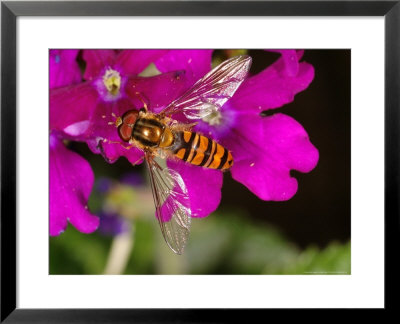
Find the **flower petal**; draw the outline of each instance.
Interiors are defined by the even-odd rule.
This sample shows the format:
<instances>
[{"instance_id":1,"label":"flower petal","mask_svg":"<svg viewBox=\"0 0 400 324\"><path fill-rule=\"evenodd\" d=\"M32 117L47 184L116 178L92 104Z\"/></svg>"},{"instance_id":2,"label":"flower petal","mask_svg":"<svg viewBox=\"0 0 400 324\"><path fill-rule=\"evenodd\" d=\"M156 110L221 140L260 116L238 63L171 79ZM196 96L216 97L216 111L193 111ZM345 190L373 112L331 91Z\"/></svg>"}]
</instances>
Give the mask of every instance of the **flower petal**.
<instances>
[{"instance_id":1,"label":"flower petal","mask_svg":"<svg viewBox=\"0 0 400 324\"><path fill-rule=\"evenodd\" d=\"M80 50L75 50L73 49L69 50L50 50L50 63L49 67L50 71L50 89L69 85L80 82L82 80L82 76L76 58Z\"/></svg>"},{"instance_id":2,"label":"flower petal","mask_svg":"<svg viewBox=\"0 0 400 324\"><path fill-rule=\"evenodd\" d=\"M83 50L83 58L86 62L86 67L84 75L84 80L91 80L99 76L99 75L105 68L114 64L116 57L116 52L113 50Z\"/></svg>"},{"instance_id":3,"label":"flower petal","mask_svg":"<svg viewBox=\"0 0 400 324\"><path fill-rule=\"evenodd\" d=\"M117 129L114 123L116 118L112 116L112 113L118 116L122 116L127 110L136 108L134 107L129 99L125 98L114 102L98 102L90 118L90 125L83 136L78 137L74 140L86 141L93 153L100 154L110 163L115 162L119 157L124 156L133 164L141 163L143 161L139 161L143 156L143 151L135 147L130 147L129 143L122 142L118 135Z\"/></svg>"},{"instance_id":4,"label":"flower petal","mask_svg":"<svg viewBox=\"0 0 400 324\"><path fill-rule=\"evenodd\" d=\"M148 65L167 53L169 50L148 50L136 49L134 50L124 50L119 53L116 59L115 64L123 70L126 75L136 75L142 72Z\"/></svg>"},{"instance_id":5,"label":"flower petal","mask_svg":"<svg viewBox=\"0 0 400 324\"><path fill-rule=\"evenodd\" d=\"M156 67L162 72L169 72L177 70L182 70L186 71L186 75L187 81L186 87L188 88L210 71L211 67L211 62L212 50L204 49L199 50L171 50L155 62Z\"/></svg>"},{"instance_id":6,"label":"flower petal","mask_svg":"<svg viewBox=\"0 0 400 324\"><path fill-rule=\"evenodd\" d=\"M78 122L81 122L89 119L93 111L96 106L98 95L95 89L88 83L81 83L81 84L54 89L50 91L50 129L63 131L67 127Z\"/></svg>"},{"instance_id":7,"label":"flower petal","mask_svg":"<svg viewBox=\"0 0 400 324\"><path fill-rule=\"evenodd\" d=\"M134 147L127 149L124 147L129 147L129 144L121 141L114 123L116 119L111 115L122 116L127 110L134 109L138 110L144 106L143 99L151 112L158 112L165 106L170 103L179 95L184 91L185 80L183 72L173 72L150 77L132 77L128 79L124 89L125 97L113 102L98 102L92 114L90 121L90 126L86 134L87 142L90 148L94 153L101 154L111 163L116 161L120 156L124 156L133 164L138 164L142 162L143 155L143 151ZM117 142L121 144L112 143L110 142Z\"/></svg>"},{"instance_id":8,"label":"flower petal","mask_svg":"<svg viewBox=\"0 0 400 324\"><path fill-rule=\"evenodd\" d=\"M61 141L53 135L50 135L50 231L50 235L54 236L58 235L64 231L67 225L67 220L82 233L90 233L97 229L99 222L99 218L91 214L88 210L87 203L94 181L94 175L89 163L78 154L67 149Z\"/></svg>"},{"instance_id":9,"label":"flower petal","mask_svg":"<svg viewBox=\"0 0 400 324\"><path fill-rule=\"evenodd\" d=\"M272 65L260 73L244 81L230 101L236 107L241 110L259 112L266 110L280 107L293 101L295 94L306 89L314 78L314 69L312 65L304 62L299 63L298 72L295 76L288 75L286 65L282 57Z\"/></svg>"},{"instance_id":10,"label":"flower petal","mask_svg":"<svg viewBox=\"0 0 400 324\"><path fill-rule=\"evenodd\" d=\"M231 137L224 140L224 144L231 150L235 161L231 170L233 178L242 183L261 199L280 201L289 199L297 192L297 180L290 175L290 170L297 170L301 172L309 172L316 166L319 156L318 150L312 145L306 132L302 126L292 118L283 114L277 114L267 117L262 117L252 114L243 114L238 120L236 131Z\"/></svg>"},{"instance_id":11,"label":"flower petal","mask_svg":"<svg viewBox=\"0 0 400 324\"><path fill-rule=\"evenodd\" d=\"M223 176L222 172L218 170L207 169L177 160L178 161L168 160L167 166L179 173L185 183L188 193L190 202L190 206L192 213L192 217L204 217L215 211L219 204L221 199L221 192ZM182 202L184 206L186 204Z\"/></svg>"},{"instance_id":12,"label":"flower petal","mask_svg":"<svg viewBox=\"0 0 400 324\"><path fill-rule=\"evenodd\" d=\"M125 91L136 107L143 107L143 104L140 98L141 98L147 103L149 110L156 113L160 112L163 108L169 104L186 90L185 83L186 85L186 79L184 71L176 71L174 72L166 73L151 77L138 77L129 79L126 86Z\"/></svg>"},{"instance_id":13,"label":"flower petal","mask_svg":"<svg viewBox=\"0 0 400 324\"><path fill-rule=\"evenodd\" d=\"M105 159L110 163L114 163L119 157L123 156L127 158L130 163L134 165L141 164L143 161L144 154L143 151L135 147L130 147L128 143L125 144L125 147L119 144L113 143L101 142L97 142L96 148L93 143L88 140L89 147L94 153L98 154L102 154Z\"/></svg>"},{"instance_id":14,"label":"flower petal","mask_svg":"<svg viewBox=\"0 0 400 324\"><path fill-rule=\"evenodd\" d=\"M272 52L276 52L281 53L285 68L285 73L289 76L293 77L297 75L298 73L299 66L298 57L296 50L267 50Z\"/></svg>"}]
</instances>

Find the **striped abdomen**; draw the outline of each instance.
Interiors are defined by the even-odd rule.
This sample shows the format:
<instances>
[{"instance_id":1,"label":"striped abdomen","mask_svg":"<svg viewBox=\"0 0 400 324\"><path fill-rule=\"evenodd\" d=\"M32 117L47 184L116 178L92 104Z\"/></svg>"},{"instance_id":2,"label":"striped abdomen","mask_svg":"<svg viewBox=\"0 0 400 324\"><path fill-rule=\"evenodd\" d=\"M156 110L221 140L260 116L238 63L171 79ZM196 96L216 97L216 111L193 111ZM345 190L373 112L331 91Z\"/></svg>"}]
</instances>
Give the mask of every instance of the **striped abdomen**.
<instances>
[{"instance_id":1,"label":"striped abdomen","mask_svg":"<svg viewBox=\"0 0 400 324\"><path fill-rule=\"evenodd\" d=\"M229 150L228 150L221 145L206 137L197 133L186 131L180 131L176 133L176 137L174 151L174 155L180 159L189 163L199 166L201 166L213 169L222 169L222 170L230 168L233 164L233 158Z\"/></svg>"}]
</instances>

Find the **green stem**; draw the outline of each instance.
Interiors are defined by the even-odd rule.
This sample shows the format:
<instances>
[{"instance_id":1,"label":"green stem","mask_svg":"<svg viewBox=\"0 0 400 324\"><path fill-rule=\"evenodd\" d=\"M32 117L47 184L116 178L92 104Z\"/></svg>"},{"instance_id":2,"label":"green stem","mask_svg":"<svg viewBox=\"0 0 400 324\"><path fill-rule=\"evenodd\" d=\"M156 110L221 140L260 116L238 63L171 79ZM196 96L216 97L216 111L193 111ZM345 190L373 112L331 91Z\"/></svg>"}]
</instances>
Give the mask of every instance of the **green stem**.
<instances>
[{"instance_id":1,"label":"green stem","mask_svg":"<svg viewBox=\"0 0 400 324\"><path fill-rule=\"evenodd\" d=\"M131 230L122 233L115 236L112 242L105 269L103 274L110 274L112 275L121 274L124 272L130 256L134 245L134 225L132 225Z\"/></svg>"}]
</instances>

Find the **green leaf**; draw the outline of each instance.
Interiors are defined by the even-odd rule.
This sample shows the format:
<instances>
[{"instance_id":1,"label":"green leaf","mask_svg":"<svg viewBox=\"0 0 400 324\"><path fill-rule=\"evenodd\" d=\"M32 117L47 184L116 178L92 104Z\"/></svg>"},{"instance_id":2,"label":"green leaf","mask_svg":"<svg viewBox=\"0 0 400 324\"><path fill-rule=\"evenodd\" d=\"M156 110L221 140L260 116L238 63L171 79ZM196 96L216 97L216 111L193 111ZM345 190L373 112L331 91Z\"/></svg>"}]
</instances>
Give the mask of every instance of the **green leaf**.
<instances>
[{"instance_id":1,"label":"green leaf","mask_svg":"<svg viewBox=\"0 0 400 324\"><path fill-rule=\"evenodd\" d=\"M54 237L50 237L50 274L101 274L103 271L105 266L109 248L111 242L111 238L105 238L95 233L91 234L83 234L76 230L73 226L69 225L66 231L58 236Z\"/></svg>"}]
</instances>

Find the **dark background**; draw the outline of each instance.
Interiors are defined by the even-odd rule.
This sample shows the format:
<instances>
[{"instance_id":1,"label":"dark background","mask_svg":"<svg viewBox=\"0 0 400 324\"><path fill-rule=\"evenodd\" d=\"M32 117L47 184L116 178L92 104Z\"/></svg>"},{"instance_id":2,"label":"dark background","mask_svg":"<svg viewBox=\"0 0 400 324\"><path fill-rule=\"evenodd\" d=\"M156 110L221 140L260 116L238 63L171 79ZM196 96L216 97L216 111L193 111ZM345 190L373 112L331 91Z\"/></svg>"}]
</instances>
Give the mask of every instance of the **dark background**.
<instances>
[{"instance_id":1,"label":"dark background","mask_svg":"<svg viewBox=\"0 0 400 324\"><path fill-rule=\"evenodd\" d=\"M229 172L225 173L220 210L238 208L247 212L247 216L253 218L254 222L267 226L271 225L277 228L291 240L302 248L312 244L324 247L331 241L347 242L350 238L350 134L351 50L306 50L302 60L311 63L315 69L315 78L306 90L296 95L293 102L278 109L272 110L267 113L281 112L293 117L306 129L312 143L319 149L320 158L316 168L309 173L303 174L292 170L292 175L297 178L299 185L297 194L290 201L279 202L262 201L241 184L232 179ZM133 168L123 157L113 164L107 164L101 156L92 154L84 143L72 143L72 148L84 156L92 165L96 178L104 174L118 177ZM257 73L275 61L280 54L258 50L249 50L253 60L251 73ZM135 168L145 172L143 165Z\"/></svg>"}]
</instances>

